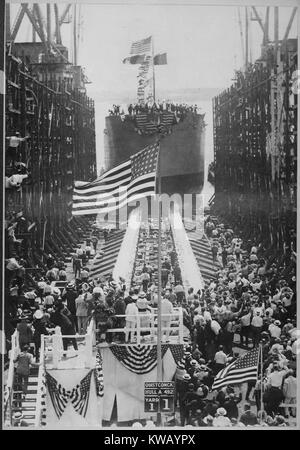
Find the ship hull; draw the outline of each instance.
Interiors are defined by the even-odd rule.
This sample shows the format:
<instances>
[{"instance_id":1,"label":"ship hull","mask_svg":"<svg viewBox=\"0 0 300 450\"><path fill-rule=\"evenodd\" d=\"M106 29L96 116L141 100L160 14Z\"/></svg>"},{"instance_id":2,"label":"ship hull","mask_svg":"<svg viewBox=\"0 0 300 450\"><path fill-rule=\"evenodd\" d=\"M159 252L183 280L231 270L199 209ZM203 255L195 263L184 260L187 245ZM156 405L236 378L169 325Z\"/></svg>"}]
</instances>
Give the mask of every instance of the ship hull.
<instances>
[{"instance_id":1,"label":"ship hull","mask_svg":"<svg viewBox=\"0 0 300 450\"><path fill-rule=\"evenodd\" d=\"M202 190L204 178L204 157L205 127L202 115L189 114L185 119L172 127L172 131L161 139L161 146L160 150L161 160L161 180L162 192L171 195L175 193L183 194L186 193L198 193ZM134 130L134 126L131 120L122 121L119 116L110 116L106 118L105 143L105 168L108 170L113 167L130 158L134 154L151 144L157 141L159 136L157 133L150 135L140 135Z\"/></svg>"}]
</instances>

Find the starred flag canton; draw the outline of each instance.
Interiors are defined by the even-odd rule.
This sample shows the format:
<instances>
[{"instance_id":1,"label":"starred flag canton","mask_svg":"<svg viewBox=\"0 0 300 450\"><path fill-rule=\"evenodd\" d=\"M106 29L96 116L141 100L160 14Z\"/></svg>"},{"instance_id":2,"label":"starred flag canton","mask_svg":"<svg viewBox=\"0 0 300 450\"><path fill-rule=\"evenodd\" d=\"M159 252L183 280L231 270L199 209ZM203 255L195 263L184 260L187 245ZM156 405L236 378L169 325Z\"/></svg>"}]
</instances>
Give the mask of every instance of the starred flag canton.
<instances>
[{"instance_id":1,"label":"starred flag canton","mask_svg":"<svg viewBox=\"0 0 300 450\"><path fill-rule=\"evenodd\" d=\"M133 180L140 176L156 172L157 164L157 160L159 148L159 144L155 144L148 147L144 150L131 158L132 162L132 180Z\"/></svg>"},{"instance_id":2,"label":"starred flag canton","mask_svg":"<svg viewBox=\"0 0 300 450\"><path fill-rule=\"evenodd\" d=\"M237 359L235 366L236 369L242 369L247 368L252 366L256 366L258 363L259 350L260 349L256 348L249 352Z\"/></svg>"}]
</instances>

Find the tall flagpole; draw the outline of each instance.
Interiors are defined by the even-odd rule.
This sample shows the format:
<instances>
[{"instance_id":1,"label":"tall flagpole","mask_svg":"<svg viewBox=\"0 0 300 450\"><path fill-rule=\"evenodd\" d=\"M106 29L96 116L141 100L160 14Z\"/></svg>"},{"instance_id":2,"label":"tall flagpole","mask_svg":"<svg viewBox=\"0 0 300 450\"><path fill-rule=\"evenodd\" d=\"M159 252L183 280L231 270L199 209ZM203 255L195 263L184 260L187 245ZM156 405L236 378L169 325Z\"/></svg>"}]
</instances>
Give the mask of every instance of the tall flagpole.
<instances>
[{"instance_id":1,"label":"tall flagpole","mask_svg":"<svg viewBox=\"0 0 300 450\"><path fill-rule=\"evenodd\" d=\"M260 387L261 391L260 408L260 414L262 418L263 407L264 409L263 400L263 393L264 389L263 384L263 352L262 343L260 343L260 377L261 385Z\"/></svg>"},{"instance_id":2,"label":"tall flagpole","mask_svg":"<svg viewBox=\"0 0 300 450\"><path fill-rule=\"evenodd\" d=\"M158 187L158 294L157 317L157 380L158 382L162 381L162 350L161 345L162 335L161 312L161 217L161 180L160 157L160 142L159 142L157 171ZM157 425L161 427L161 418L160 405L158 405L157 421Z\"/></svg>"},{"instance_id":3,"label":"tall flagpole","mask_svg":"<svg viewBox=\"0 0 300 450\"><path fill-rule=\"evenodd\" d=\"M155 77L154 60L154 46L153 35L152 38L152 61L153 77L153 101L155 104Z\"/></svg>"}]
</instances>

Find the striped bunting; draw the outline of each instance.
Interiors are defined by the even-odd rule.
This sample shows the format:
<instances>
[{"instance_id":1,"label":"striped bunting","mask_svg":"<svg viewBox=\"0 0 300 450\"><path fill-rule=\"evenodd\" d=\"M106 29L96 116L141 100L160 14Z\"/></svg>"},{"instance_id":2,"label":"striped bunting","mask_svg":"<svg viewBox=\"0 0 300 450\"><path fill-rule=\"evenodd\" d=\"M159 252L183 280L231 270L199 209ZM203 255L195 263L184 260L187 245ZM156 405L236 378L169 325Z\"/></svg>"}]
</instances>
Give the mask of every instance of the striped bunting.
<instances>
[{"instance_id":1,"label":"striped bunting","mask_svg":"<svg viewBox=\"0 0 300 450\"><path fill-rule=\"evenodd\" d=\"M98 350L96 357L96 367L94 371L95 380L96 386L96 392L97 396L102 397L103 397L104 393L103 373L103 363L102 356L100 350Z\"/></svg>"},{"instance_id":2,"label":"striped bunting","mask_svg":"<svg viewBox=\"0 0 300 450\"><path fill-rule=\"evenodd\" d=\"M151 48L152 40L152 36L149 37L132 43L130 53L131 55L136 54L141 54L145 53L150 52Z\"/></svg>"},{"instance_id":3,"label":"striped bunting","mask_svg":"<svg viewBox=\"0 0 300 450\"><path fill-rule=\"evenodd\" d=\"M216 376L213 384L212 389L218 389L230 384L238 384L253 380L256 381L258 377L259 355L259 347L257 347L243 355L220 371Z\"/></svg>"},{"instance_id":4,"label":"striped bunting","mask_svg":"<svg viewBox=\"0 0 300 450\"><path fill-rule=\"evenodd\" d=\"M126 205L131 201L137 200L146 196L155 194L156 174L159 146L158 142L147 147L134 155L128 160L111 169L95 180L84 184L75 185L73 193L73 205L72 212L73 216L79 215L104 214L114 211Z\"/></svg>"},{"instance_id":5,"label":"striped bunting","mask_svg":"<svg viewBox=\"0 0 300 450\"><path fill-rule=\"evenodd\" d=\"M157 363L157 345L144 345L120 346L114 344L110 346L110 349L114 355L122 365L132 372L139 374L146 374L152 371L156 367ZM163 358L169 346L167 345L162 345L162 358Z\"/></svg>"},{"instance_id":6,"label":"striped bunting","mask_svg":"<svg viewBox=\"0 0 300 450\"><path fill-rule=\"evenodd\" d=\"M162 125L170 126L174 124L175 122L175 117L174 113L170 112L165 112L160 115L160 120Z\"/></svg>"}]
</instances>

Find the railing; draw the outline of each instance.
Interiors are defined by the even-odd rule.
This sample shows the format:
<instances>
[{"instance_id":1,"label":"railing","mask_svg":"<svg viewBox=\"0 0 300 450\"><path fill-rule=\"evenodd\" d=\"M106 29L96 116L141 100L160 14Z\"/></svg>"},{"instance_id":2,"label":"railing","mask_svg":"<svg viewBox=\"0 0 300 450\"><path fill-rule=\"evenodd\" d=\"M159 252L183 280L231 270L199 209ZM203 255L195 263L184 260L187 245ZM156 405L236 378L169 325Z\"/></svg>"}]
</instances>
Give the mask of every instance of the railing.
<instances>
[{"instance_id":1,"label":"railing","mask_svg":"<svg viewBox=\"0 0 300 450\"><path fill-rule=\"evenodd\" d=\"M158 315L156 309L153 309L150 314L126 315L115 315L114 317L118 318L122 318L125 320L130 317L134 317L136 321L136 325L135 328L127 328L126 326L121 328L111 328L106 330L106 334L117 333L126 333L126 331L136 334L136 344L138 345L142 342L144 337L142 334L142 332L148 331L150 335L150 341L155 342L155 337L157 337L157 321ZM177 307L179 308L174 308L173 314L162 314L162 320L170 321L169 326L162 326L162 332L169 331L171 337L177 336L177 343L184 343L183 334L183 318L182 307ZM149 326L141 326L141 322L144 320L147 320Z\"/></svg>"},{"instance_id":2,"label":"railing","mask_svg":"<svg viewBox=\"0 0 300 450\"><path fill-rule=\"evenodd\" d=\"M92 317L88 325L86 334L82 335L61 335L59 326L57 327L54 334L46 336L43 336L42 344L44 353L44 359L46 366L49 362L49 357L51 360L53 368L59 368L59 362L61 361L62 355L66 353L66 350L63 349L63 339L75 339L78 345L84 344L82 348L77 350L74 350L74 354L82 356L84 362L85 368L91 368L93 364L93 348L96 344L96 330L95 321Z\"/></svg>"},{"instance_id":3,"label":"railing","mask_svg":"<svg viewBox=\"0 0 300 450\"><path fill-rule=\"evenodd\" d=\"M40 427L42 419L43 407L43 395L45 392L44 378L45 374L44 357L44 335L41 335L40 359L40 363L38 371L37 397L36 400L36 408L35 427Z\"/></svg>"},{"instance_id":4,"label":"railing","mask_svg":"<svg viewBox=\"0 0 300 450\"><path fill-rule=\"evenodd\" d=\"M10 425L12 424L12 401L13 391L15 368L14 361L19 353L20 349L19 348L19 334L16 329L11 338L11 347L9 359L10 359L9 363L8 376L6 385L5 390L6 388L6 395L4 399L4 414L5 420L8 420Z\"/></svg>"}]
</instances>

